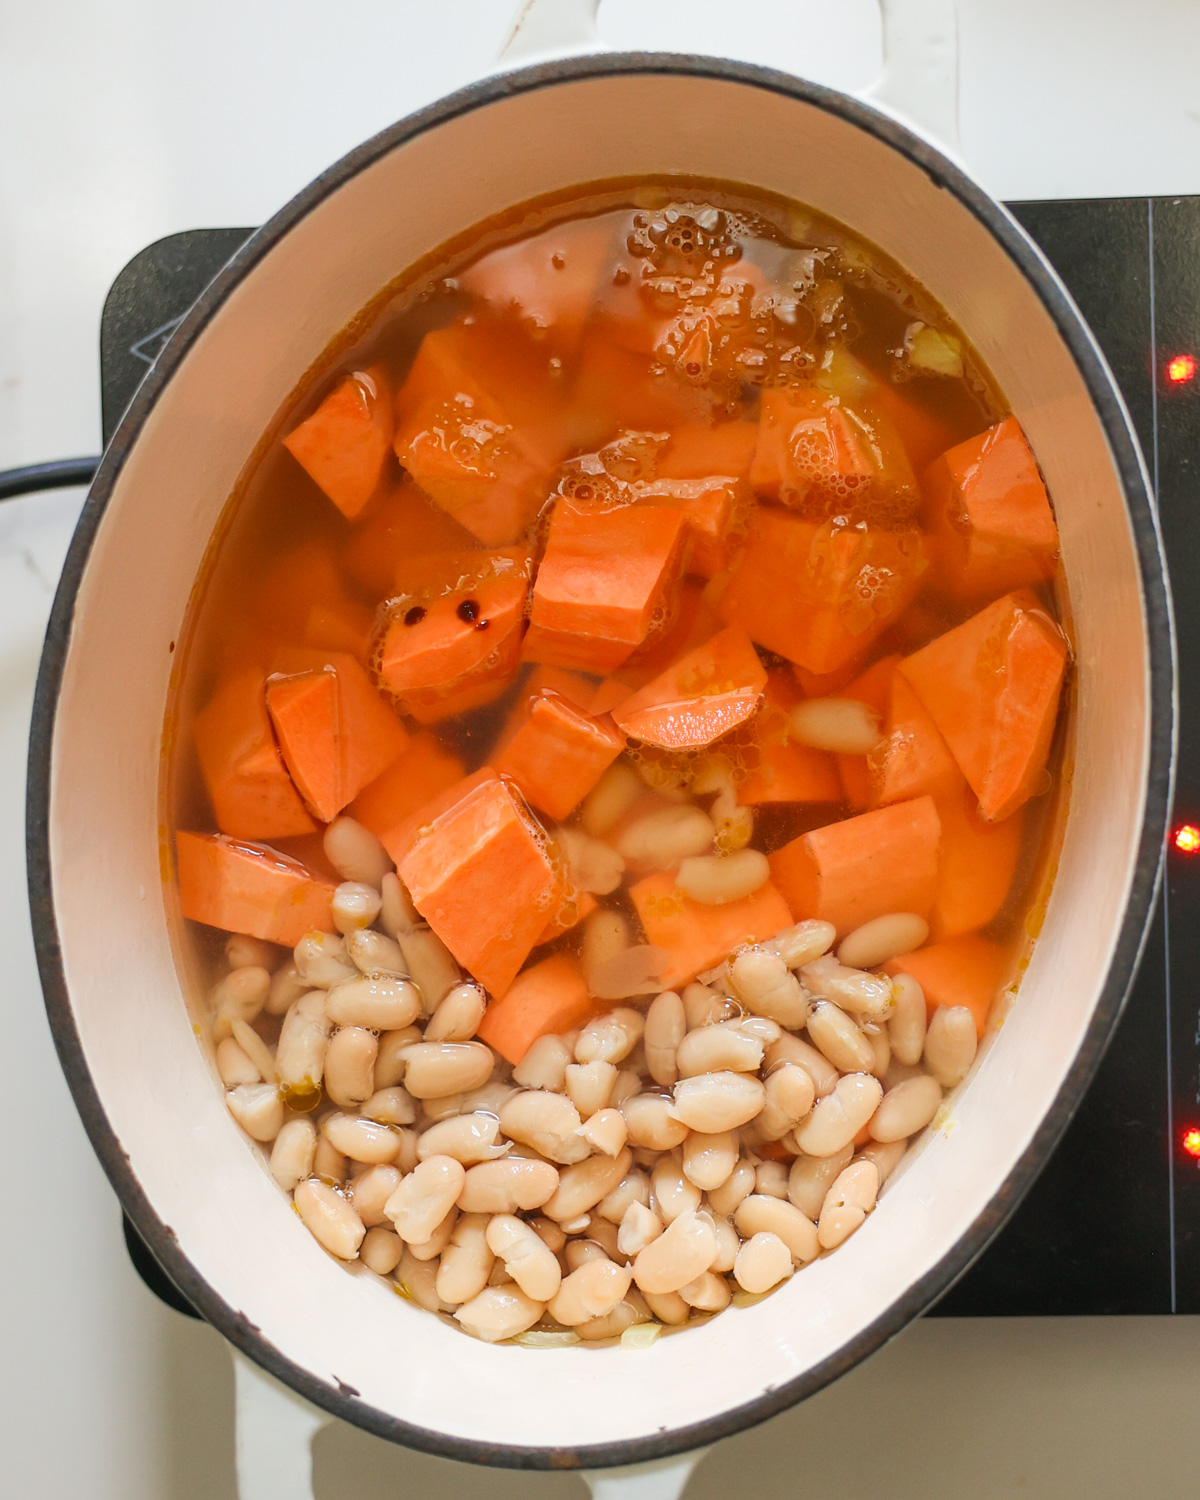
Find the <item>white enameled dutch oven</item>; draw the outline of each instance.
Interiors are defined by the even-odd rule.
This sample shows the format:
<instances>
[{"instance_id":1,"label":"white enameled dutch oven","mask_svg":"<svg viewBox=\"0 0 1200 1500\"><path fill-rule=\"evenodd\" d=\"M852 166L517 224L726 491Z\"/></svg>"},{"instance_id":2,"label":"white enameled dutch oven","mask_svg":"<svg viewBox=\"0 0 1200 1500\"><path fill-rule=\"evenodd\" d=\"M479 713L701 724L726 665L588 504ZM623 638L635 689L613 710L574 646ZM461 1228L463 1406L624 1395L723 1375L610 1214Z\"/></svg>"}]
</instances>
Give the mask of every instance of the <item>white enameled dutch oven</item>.
<instances>
[{"instance_id":1,"label":"white enameled dutch oven","mask_svg":"<svg viewBox=\"0 0 1200 1500\"><path fill-rule=\"evenodd\" d=\"M577 56L504 71L401 122L334 165L247 242L196 303L144 381L106 452L72 544L50 623L35 707L29 774L29 855L33 918L49 1014L64 1067L91 1138L133 1222L179 1288L245 1356L324 1410L400 1443L465 1461L537 1468L628 1466L685 1453L768 1417L831 1382L929 1306L982 1250L1044 1164L1095 1070L1131 983L1153 901L1169 800L1174 724L1172 634L1163 559L1143 466L1113 378L1059 280L1014 221L945 154L899 118L943 113L949 0L885 5L885 44L927 72L908 71L888 110L768 70L704 58L651 54ZM336 334L399 271L476 224L534 196L607 179L667 173L739 182L812 205L876 244L912 273L963 328L1011 403L1043 468L1057 511L1074 634L1073 781L1056 882L1017 1002L952 1103L954 1130L934 1133L896 1175L864 1231L764 1300L643 1350L483 1346L322 1252L235 1126L190 1023L175 957L179 919L162 820L164 716L185 609L214 528L261 435ZM524 35L562 43L596 0L541 1L526 10Z\"/></svg>"}]
</instances>

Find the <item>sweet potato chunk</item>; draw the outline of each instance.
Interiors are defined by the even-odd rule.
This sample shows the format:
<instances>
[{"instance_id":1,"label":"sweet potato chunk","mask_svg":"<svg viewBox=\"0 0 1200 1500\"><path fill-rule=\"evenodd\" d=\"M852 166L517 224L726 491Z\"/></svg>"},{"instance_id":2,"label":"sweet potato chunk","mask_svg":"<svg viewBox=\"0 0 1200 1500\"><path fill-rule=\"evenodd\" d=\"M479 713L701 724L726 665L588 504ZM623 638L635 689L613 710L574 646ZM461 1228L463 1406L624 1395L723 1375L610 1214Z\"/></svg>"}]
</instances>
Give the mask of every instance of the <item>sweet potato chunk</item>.
<instances>
[{"instance_id":1,"label":"sweet potato chunk","mask_svg":"<svg viewBox=\"0 0 1200 1500\"><path fill-rule=\"evenodd\" d=\"M317 879L304 865L269 847L229 839L224 836L179 831L175 837L181 907L186 918L230 932L245 934L291 948L311 929L334 930L330 909L333 885Z\"/></svg>"},{"instance_id":2,"label":"sweet potato chunk","mask_svg":"<svg viewBox=\"0 0 1200 1500\"><path fill-rule=\"evenodd\" d=\"M433 733L424 730L413 736L396 760L362 790L347 809L348 813L383 840L386 834L406 822L412 815L462 779L465 769L461 760L442 746Z\"/></svg>"},{"instance_id":3,"label":"sweet potato chunk","mask_svg":"<svg viewBox=\"0 0 1200 1500\"><path fill-rule=\"evenodd\" d=\"M541 1036L566 1032L578 1027L594 1009L577 960L565 954L554 954L517 976L502 998L493 998L478 1030L478 1037L513 1065L518 1064L533 1043Z\"/></svg>"},{"instance_id":4,"label":"sweet potato chunk","mask_svg":"<svg viewBox=\"0 0 1200 1500\"><path fill-rule=\"evenodd\" d=\"M399 873L417 909L458 961L498 998L506 991L561 902L562 890L541 836L507 784L489 769L468 779L439 799L446 808L420 824L397 861Z\"/></svg>"},{"instance_id":5,"label":"sweet potato chunk","mask_svg":"<svg viewBox=\"0 0 1200 1500\"><path fill-rule=\"evenodd\" d=\"M839 802L842 796L835 758L826 752L792 742L788 734L790 713L802 697L782 671L768 672L763 704L754 722L754 742L756 758L738 789L738 803L750 806L796 802Z\"/></svg>"},{"instance_id":6,"label":"sweet potato chunk","mask_svg":"<svg viewBox=\"0 0 1200 1500\"><path fill-rule=\"evenodd\" d=\"M1009 894L1020 853L1023 817L1019 812L999 823L989 824L979 816L977 801L961 776L956 787L935 798L942 831L937 890L929 918L933 941L938 942L983 928L996 917Z\"/></svg>"},{"instance_id":7,"label":"sweet potato chunk","mask_svg":"<svg viewBox=\"0 0 1200 1500\"><path fill-rule=\"evenodd\" d=\"M317 410L283 439L285 446L344 515L351 520L358 515L377 488L391 447L393 422L390 385L381 367L350 374L321 404Z\"/></svg>"},{"instance_id":8,"label":"sweet potato chunk","mask_svg":"<svg viewBox=\"0 0 1200 1500\"><path fill-rule=\"evenodd\" d=\"M660 477L636 485L639 501L679 510L684 517L689 545L688 570L702 577L712 577L725 567L735 541L730 534L736 516L749 509L749 491L741 480L724 476L710 476L699 478L679 479Z\"/></svg>"},{"instance_id":9,"label":"sweet potato chunk","mask_svg":"<svg viewBox=\"0 0 1200 1500\"><path fill-rule=\"evenodd\" d=\"M964 1006L972 1011L978 1036L982 1037L990 1011L999 994L1012 977L1014 966L1013 957L997 944L975 935L966 935L930 945L885 964L886 973L910 973L922 987L930 1015L938 1006Z\"/></svg>"},{"instance_id":10,"label":"sweet potato chunk","mask_svg":"<svg viewBox=\"0 0 1200 1500\"><path fill-rule=\"evenodd\" d=\"M796 920L819 919L832 923L841 935L876 917L899 911L928 916L936 894L940 824L933 799L927 796L866 813L801 835L770 856L772 879L785 898Z\"/></svg>"},{"instance_id":11,"label":"sweet potato chunk","mask_svg":"<svg viewBox=\"0 0 1200 1500\"><path fill-rule=\"evenodd\" d=\"M1022 805L1042 785L1068 651L1062 633L1029 591L1018 591L1002 598L903 661L899 669L912 684L978 798L981 814L990 821L1001 821Z\"/></svg>"},{"instance_id":12,"label":"sweet potato chunk","mask_svg":"<svg viewBox=\"0 0 1200 1500\"><path fill-rule=\"evenodd\" d=\"M754 715L766 682L766 673L747 633L739 627L730 626L688 654L614 709L614 720L623 733L655 747L672 751L703 749Z\"/></svg>"},{"instance_id":13,"label":"sweet potato chunk","mask_svg":"<svg viewBox=\"0 0 1200 1500\"><path fill-rule=\"evenodd\" d=\"M657 458L656 473L661 479L702 479L717 475L747 480L758 437L758 422L735 420L709 425L690 425L673 429L669 441Z\"/></svg>"},{"instance_id":14,"label":"sweet potato chunk","mask_svg":"<svg viewBox=\"0 0 1200 1500\"><path fill-rule=\"evenodd\" d=\"M470 551L478 545L473 535L430 499L407 473L402 473L399 482L391 486L385 484L358 518L341 556L345 569L367 596L378 601L397 592L411 559L438 553L461 553Z\"/></svg>"},{"instance_id":15,"label":"sweet potato chunk","mask_svg":"<svg viewBox=\"0 0 1200 1500\"><path fill-rule=\"evenodd\" d=\"M673 873L655 872L634 885L629 892L649 944L665 949L672 956L668 969L657 981L663 989L676 988L692 980L697 974L721 962L731 952L744 944L766 940L792 923L787 903L770 880L747 898L716 906L697 903L676 888Z\"/></svg>"},{"instance_id":16,"label":"sweet potato chunk","mask_svg":"<svg viewBox=\"0 0 1200 1500\"><path fill-rule=\"evenodd\" d=\"M501 749L490 758L497 772L513 779L525 797L541 811L560 821L575 809L625 747L625 739L607 716L594 717L551 689L543 689L519 705Z\"/></svg>"},{"instance_id":17,"label":"sweet potato chunk","mask_svg":"<svg viewBox=\"0 0 1200 1500\"><path fill-rule=\"evenodd\" d=\"M962 776L946 742L903 673L894 670L891 677L885 738L867 758L871 781L871 804L877 806L910 799L928 794L938 798L944 795L958 796L962 789Z\"/></svg>"},{"instance_id":18,"label":"sweet potato chunk","mask_svg":"<svg viewBox=\"0 0 1200 1500\"><path fill-rule=\"evenodd\" d=\"M878 717L882 736L890 698L891 685L900 656L894 654L880 659L852 681L829 692L809 695L854 699L866 703ZM856 810L864 810L873 805L875 789L871 766L865 754L837 754L836 759L840 778L848 804Z\"/></svg>"}]
</instances>

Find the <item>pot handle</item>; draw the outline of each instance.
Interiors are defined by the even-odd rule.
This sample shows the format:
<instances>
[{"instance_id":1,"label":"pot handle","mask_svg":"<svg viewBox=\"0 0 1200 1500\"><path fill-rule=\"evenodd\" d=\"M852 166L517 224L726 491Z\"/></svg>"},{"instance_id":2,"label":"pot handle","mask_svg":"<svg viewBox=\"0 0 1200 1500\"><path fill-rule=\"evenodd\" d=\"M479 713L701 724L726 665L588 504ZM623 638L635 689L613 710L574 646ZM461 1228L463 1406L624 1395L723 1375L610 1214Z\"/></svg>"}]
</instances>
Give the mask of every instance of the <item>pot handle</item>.
<instances>
[{"instance_id":1,"label":"pot handle","mask_svg":"<svg viewBox=\"0 0 1200 1500\"><path fill-rule=\"evenodd\" d=\"M880 78L860 96L886 111L955 157L959 152L957 15L955 0L879 0L882 22L884 67ZM598 50L596 16L601 0L520 0L499 55L501 64L515 63Z\"/></svg>"},{"instance_id":2,"label":"pot handle","mask_svg":"<svg viewBox=\"0 0 1200 1500\"><path fill-rule=\"evenodd\" d=\"M311 1445L318 1432L332 1420L254 1365L239 1352L232 1349L235 1378L235 1435L237 1500L313 1500Z\"/></svg>"}]
</instances>

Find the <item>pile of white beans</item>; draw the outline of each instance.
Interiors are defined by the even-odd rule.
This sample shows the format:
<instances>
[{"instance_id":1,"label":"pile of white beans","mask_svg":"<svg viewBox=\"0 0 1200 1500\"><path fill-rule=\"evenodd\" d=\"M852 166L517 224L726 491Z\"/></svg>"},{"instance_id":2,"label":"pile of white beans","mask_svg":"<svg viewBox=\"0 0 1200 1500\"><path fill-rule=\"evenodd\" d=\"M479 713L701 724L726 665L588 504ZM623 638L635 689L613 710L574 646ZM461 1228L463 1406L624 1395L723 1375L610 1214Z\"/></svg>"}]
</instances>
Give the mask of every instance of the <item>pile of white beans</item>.
<instances>
[{"instance_id":1,"label":"pile of white beans","mask_svg":"<svg viewBox=\"0 0 1200 1500\"><path fill-rule=\"evenodd\" d=\"M682 991L634 997L567 1035L541 1037L514 1069L475 1038L488 1001L419 918L380 843L353 819L340 818L326 832L326 853L344 879L331 904L339 935L309 932L290 956L252 938L232 936L225 946L230 969L211 994L212 1038L231 1113L251 1138L269 1149L269 1170L324 1250L392 1281L397 1291L483 1340L544 1344L613 1340L638 1348L662 1332L768 1292L861 1227L912 1137L928 1126L975 1058L977 1032L969 1009L942 1007L927 1028L925 999L913 978L871 972L912 945L917 917L898 912L846 935L834 956L832 926L809 920L742 952ZM611 945L614 913L600 909L589 918L593 948Z\"/></svg>"}]
</instances>

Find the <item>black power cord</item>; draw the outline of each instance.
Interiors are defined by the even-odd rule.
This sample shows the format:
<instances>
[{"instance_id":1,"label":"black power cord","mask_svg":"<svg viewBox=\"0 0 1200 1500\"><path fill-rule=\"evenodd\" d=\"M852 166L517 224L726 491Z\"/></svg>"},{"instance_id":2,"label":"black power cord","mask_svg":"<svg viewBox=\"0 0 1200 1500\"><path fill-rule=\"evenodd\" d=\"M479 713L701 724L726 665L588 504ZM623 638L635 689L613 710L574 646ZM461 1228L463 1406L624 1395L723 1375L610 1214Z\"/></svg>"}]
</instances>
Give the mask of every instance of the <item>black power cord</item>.
<instances>
[{"instance_id":1,"label":"black power cord","mask_svg":"<svg viewBox=\"0 0 1200 1500\"><path fill-rule=\"evenodd\" d=\"M100 461L99 456L59 460L0 471L0 501L17 497L24 494L58 488L90 484Z\"/></svg>"}]
</instances>

